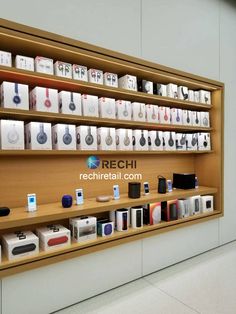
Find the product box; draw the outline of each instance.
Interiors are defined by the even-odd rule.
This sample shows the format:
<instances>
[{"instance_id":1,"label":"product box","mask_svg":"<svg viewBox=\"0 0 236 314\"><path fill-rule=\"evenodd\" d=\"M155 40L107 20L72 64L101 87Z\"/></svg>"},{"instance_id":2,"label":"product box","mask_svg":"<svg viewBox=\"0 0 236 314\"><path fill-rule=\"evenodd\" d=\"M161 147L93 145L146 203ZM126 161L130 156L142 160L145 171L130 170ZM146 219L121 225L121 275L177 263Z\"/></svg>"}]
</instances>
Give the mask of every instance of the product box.
<instances>
[{"instance_id":1,"label":"product box","mask_svg":"<svg viewBox=\"0 0 236 314\"><path fill-rule=\"evenodd\" d=\"M211 150L211 142L210 133L198 133L198 150Z\"/></svg>"},{"instance_id":2,"label":"product box","mask_svg":"<svg viewBox=\"0 0 236 314\"><path fill-rule=\"evenodd\" d=\"M82 102L82 112L84 116L99 117L98 102L98 97L93 95L91 95L83 94L81 98Z\"/></svg>"},{"instance_id":3,"label":"product box","mask_svg":"<svg viewBox=\"0 0 236 314\"><path fill-rule=\"evenodd\" d=\"M77 149L82 150L97 150L97 128L94 126L89 126L81 125L76 128L77 134Z\"/></svg>"},{"instance_id":4,"label":"product box","mask_svg":"<svg viewBox=\"0 0 236 314\"><path fill-rule=\"evenodd\" d=\"M101 219L97 220L97 234L100 236L109 236L113 234L114 232L114 222L109 220L110 219Z\"/></svg>"},{"instance_id":5,"label":"product box","mask_svg":"<svg viewBox=\"0 0 236 314\"><path fill-rule=\"evenodd\" d=\"M167 97L169 97L177 99L178 97L178 86L176 84L170 83L167 86Z\"/></svg>"},{"instance_id":6,"label":"product box","mask_svg":"<svg viewBox=\"0 0 236 314\"><path fill-rule=\"evenodd\" d=\"M161 203L161 219L164 221L169 221L178 220L178 215L179 217L178 210L178 204L177 200L170 200L172 201L162 202Z\"/></svg>"},{"instance_id":7,"label":"product box","mask_svg":"<svg viewBox=\"0 0 236 314\"><path fill-rule=\"evenodd\" d=\"M198 148L198 133L193 133L191 134L186 134L186 146L187 150L197 150Z\"/></svg>"},{"instance_id":8,"label":"product box","mask_svg":"<svg viewBox=\"0 0 236 314\"><path fill-rule=\"evenodd\" d=\"M188 110L183 110L182 113L182 117L183 125L186 125L191 126L192 124L192 111Z\"/></svg>"},{"instance_id":9,"label":"product box","mask_svg":"<svg viewBox=\"0 0 236 314\"><path fill-rule=\"evenodd\" d=\"M6 66L11 67L12 65L12 56L10 52L8 52L0 50L0 65L2 66Z\"/></svg>"},{"instance_id":10,"label":"product box","mask_svg":"<svg viewBox=\"0 0 236 314\"><path fill-rule=\"evenodd\" d=\"M119 88L127 89L130 90L137 91L137 78L136 76L128 75L129 74L125 75L124 76L119 78L118 80L118 84Z\"/></svg>"},{"instance_id":11,"label":"product box","mask_svg":"<svg viewBox=\"0 0 236 314\"><path fill-rule=\"evenodd\" d=\"M149 131L148 133L149 149L149 150L154 151L158 150L162 151L163 149L163 132L161 131Z\"/></svg>"},{"instance_id":12,"label":"product box","mask_svg":"<svg viewBox=\"0 0 236 314\"><path fill-rule=\"evenodd\" d=\"M33 122L31 122L25 125L25 138L26 148L28 149L41 150L51 150L52 148L51 124L52 123Z\"/></svg>"},{"instance_id":13,"label":"product box","mask_svg":"<svg viewBox=\"0 0 236 314\"><path fill-rule=\"evenodd\" d=\"M200 112L200 125L203 127L210 127L210 117L209 112Z\"/></svg>"},{"instance_id":14,"label":"product box","mask_svg":"<svg viewBox=\"0 0 236 314\"><path fill-rule=\"evenodd\" d=\"M189 205L189 209L190 215L194 215L199 214L202 212L201 203L201 196L199 195L195 196L193 196L188 198Z\"/></svg>"},{"instance_id":15,"label":"product box","mask_svg":"<svg viewBox=\"0 0 236 314\"><path fill-rule=\"evenodd\" d=\"M203 195L205 196L201 196L201 208L203 213L210 212L212 212L214 210L213 197L212 195Z\"/></svg>"},{"instance_id":16,"label":"product box","mask_svg":"<svg viewBox=\"0 0 236 314\"><path fill-rule=\"evenodd\" d=\"M167 151L172 150L176 150L176 136L175 132L174 132L167 131L163 132L163 149Z\"/></svg>"},{"instance_id":17,"label":"product box","mask_svg":"<svg viewBox=\"0 0 236 314\"><path fill-rule=\"evenodd\" d=\"M194 93L194 91L189 89L188 92L188 100L192 102L196 101L195 100Z\"/></svg>"},{"instance_id":18,"label":"product box","mask_svg":"<svg viewBox=\"0 0 236 314\"><path fill-rule=\"evenodd\" d=\"M72 69L72 73L73 79L78 80L84 81L88 81L88 76L87 67L85 66L74 64L73 63Z\"/></svg>"},{"instance_id":19,"label":"product box","mask_svg":"<svg viewBox=\"0 0 236 314\"><path fill-rule=\"evenodd\" d=\"M133 130L133 146L134 150L148 150L148 131L146 130Z\"/></svg>"},{"instance_id":20,"label":"product box","mask_svg":"<svg viewBox=\"0 0 236 314\"><path fill-rule=\"evenodd\" d=\"M54 89L47 88L41 87L35 87L30 93L30 105L31 109L36 111L51 112L58 113L59 110L58 105L58 90Z\"/></svg>"},{"instance_id":21,"label":"product box","mask_svg":"<svg viewBox=\"0 0 236 314\"><path fill-rule=\"evenodd\" d=\"M178 205L178 217L179 219L189 217L190 214L189 203L187 199L178 199L177 203Z\"/></svg>"},{"instance_id":22,"label":"product box","mask_svg":"<svg viewBox=\"0 0 236 314\"><path fill-rule=\"evenodd\" d=\"M159 123L159 109L157 105L155 105L147 104L146 107L146 118L147 122L154 123Z\"/></svg>"},{"instance_id":23,"label":"product box","mask_svg":"<svg viewBox=\"0 0 236 314\"><path fill-rule=\"evenodd\" d=\"M23 150L24 148L24 122L22 121L8 120L0 120L0 147L1 149L12 150L14 149L19 150Z\"/></svg>"},{"instance_id":24,"label":"product box","mask_svg":"<svg viewBox=\"0 0 236 314\"><path fill-rule=\"evenodd\" d=\"M64 62L60 61L56 61L54 64L54 72L56 76L68 78L72 78L72 65L69 63Z\"/></svg>"},{"instance_id":25,"label":"product box","mask_svg":"<svg viewBox=\"0 0 236 314\"><path fill-rule=\"evenodd\" d=\"M183 133L176 133L176 149L180 151L184 151L187 149L186 142L187 144L186 137L187 139L187 134Z\"/></svg>"},{"instance_id":26,"label":"product box","mask_svg":"<svg viewBox=\"0 0 236 314\"><path fill-rule=\"evenodd\" d=\"M136 121L140 121L145 122L146 120L146 108L145 103L143 103L133 102L132 105L132 120Z\"/></svg>"},{"instance_id":27,"label":"product box","mask_svg":"<svg viewBox=\"0 0 236 314\"><path fill-rule=\"evenodd\" d=\"M82 116L81 94L67 91L62 91L58 93L59 101L59 112L65 114L70 114Z\"/></svg>"},{"instance_id":28,"label":"product box","mask_svg":"<svg viewBox=\"0 0 236 314\"><path fill-rule=\"evenodd\" d=\"M178 99L184 100L188 100L189 97L188 92L188 87L184 86L178 86L177 91L178 95Z\"/></svg>"},{"instance_id":29,"label":"product box","mask_svg":"<svg viewBox=\"0 0 236 314\"><path fill-rule=\"evenodd\" d=\"M161 203L159 202L155 202L157 203L153 203L149 204L150 218L150 225L152 225L157 224L161 222Z\"/></svg>"},{"instance_id":30,"label":"product box","mask_svg":"<svg viewBox=\"0 0 236 314\"><path fill-rule=\"evenodd\" d=\"M143 208L140 206L136 206L138 207L132 207L131 210L131 224L132 228L139 228L143 227Z\"/></svg>"},{"instance_id":31,"label":"product box","mask_svg":"<svg viewBox=\"0 0 236 314\"><path fill-rule=\"evenodd\" d=\"M8 260L12 260L17 259L23 257L34 255L39 253L39 240L37 236L33 233L30 231L19 232L11 233L3 235L2 238L3 250L8 259Z\"/></svg>"},{"instance_id":32,"label":"product box","mask_svg":"<svg viewBox=\"0 0 236 314\"><path fill-rule=\"evenodd\" d=\"M53 75L54 73L53 64L53 60L45 57L39 56L38 55L35 59L35 71L38 72L42 73L49 74Z\"/></svg>"},{"instance_id":33,"label":"product box","mask_svg":"<svg viewBox=\"0 0 236 314\"><path fill-rule=\"evenodd\" d=\"M88 72L88 81L92 83L101 84L103 84L103 71L96 69L89 69Z\"/></svg>"},{"instance_id":34,"label":"product box","mask_svg":"<svg viewBox=\"0 0 236 314\"><path fill-rule=\"evenodd\" d=\"M161 124L170 124L170 109L171 108L167 107L160 106L159 109L159 120Z\"/></svg>"},{"instance_id":35,"label":"product box","mask_svg":"<svg viewBox=\"0 0 236 314\"><path fill-rule=\"evenodd\" d=\"M116 212L116 225L117 231L127 231L129 227L129 213L128 209L124 209L126 208L122 209L118 209Z\"/></svg>"},{"instance_id":36,"label":"product box","mask_svg":"<svg viewBox=\"0 0 236 314\"><path fill-rule=\"evenodd\" d=\"M139 80L138 83L138 91L150 94L153 94L153 83L152 81L144 80Z\"/></svg>"},{"instance_id":37,"label":"product box","mask_svg":"<svg viewBox=\"0 0 236 314\"><path fill-rule=\"evenodd\" d=\"M98 149L101 150L116 150L116 132L115 128L103 127L101 127L97 129L97 135Z\"/></svg>"},{"instance_id":38,"label":"product box","mask_svg":"<svg viewBox=\"0 0 236 314\"><path fill-rule=\"evenodd\" d=\"M15 60L15 67L21 69L27 70L30 71L34 71L34 60L33 58L20 55L16 55Z\"/></svg>"},{"instance_id":39,"label":"product box","mask_svg":"<svg viewBox=\"0 0 236 314\"><path fill-rule=\"evenodd\" d=\"M200 112L196 111L192 111L192 125L195 126L200 126L200 121L201 123L200 118Z\"/></svg>"},{"instance_id":40,"label":"product box","mask_svg":"<svg viewBox=\"0 0 236 314\"><path fill-rule=\"evenodd\" d=\"M48 251L53 249L57 249L71 244L71 239L70 230L61 225L48 225L50 226L43 227L36 229L36 233L39 238L39 244L40 248L44 251Z\"/></svg>"},{"instance_id":41,"label":"product box","mask_svg":"<svg viewBox=\"0 0 236 314\"><path fill-rule=\"evenodd\" d=\"M205 104L209 104L210 106L211 102L211 92L209 91L203 90L199 90L199 102Z\"/></svg>"},{"instance_id":42,"label":"product box","mask_svg":"<svg viewBox=\"0 0 236 314\"><path fill-rule=\"evenodd\" d=\"M123 120L131 120L132 118L132 113L131 102L129 101L122 100L118 100L114 103L116 103L116 108L117 118Z\"/></svg>"},{"instance_id":43,"label":"product box","mask_svg":"<svg viewBox=\"0 0 236 314\"><path fill-rule=\"evenodd\" d=\"M5 108L21 109L25 110L29 110L29 90L28 85L16 83L13 83L4 81L1 85L1 91L0 89L1 95L1 106Z\"/></svg>"},{"instance_id":44,"label":"product box","mask_svg":"<svg viewBox=\"0 0 236 314\"><path fill-rule=\"evenodd\" d=\"M170 111L170 122L175 125L181 125L183 124L182 117L182 109L176 108L171 108Z\"/></svg>"},{"instance_id":45,"label":"product box","mask_svg":"<svg viewBox=\"0 0 236 314\"><path fill-rule=\"evenodd\" d=\"M53 149L60 150L76 150L76 129L75 125L67 124L57 124L52 127L52 145Z\"/></svg>"},{"instance_id":46,"label":"product box","mask_svg":"<svg viewBox=\"0 0 236 314\"><path fill-rule=\"evenodd\" d=\"M194 102L200 102L200 96L199 91L194 91Z\"/></svg>"},{"instance_id":47,"label":"product box","mask_svg":"<svg viewBox=\"0 0 236 314\"><path fill-rule=\"evenodd\" d=\"M113 73L105 72L103 76L104 84L104 85L114 87L116 87L117 89L118 85L118 75Z\"/></svg>"},{"instance_id":48,"label":"product box","mask_svg":"<svg viewBox=\"0 0 236 314\"><path fill-rule=\"evenodd\" d=\"M115 99L112 98L102 97L98 99L99 111L99 116L102 118L116 119L116 108Z\"/></svg>"},{"instance_id":49,"label":"product box","mask_svg":"<svg viewBox=\"0 0 236 314\"><path fill-rule=\"evenodd\" d=\"M133 150L132 135L132 130L130 129L116 129L116 146L117 150Z\"/></svg>"},{"instance_id":50,"label":"product box","mask_svg":"<svg viewBox=\"0 0 236 314\"><path fill-rule=\"evenodd\" d=\"M167 94L167 87L166 85L157 83L156 85L154 82L154 94L156 94L160 96L165 96L166 98Z\"/></svg>"},{"instance_id":51,"label":"product box","mask_svg":"<svg viewBox=\"0 0 236 314\"><path fill-rule=\"evenodd\" d=\"M84 216L82 217L70 219L70 228L72 231L72 236L75 240L77 242L81 242L89 240L95 240L97 237L97 219L96 217L88 216Z\"/></svg>"}]
</instances>

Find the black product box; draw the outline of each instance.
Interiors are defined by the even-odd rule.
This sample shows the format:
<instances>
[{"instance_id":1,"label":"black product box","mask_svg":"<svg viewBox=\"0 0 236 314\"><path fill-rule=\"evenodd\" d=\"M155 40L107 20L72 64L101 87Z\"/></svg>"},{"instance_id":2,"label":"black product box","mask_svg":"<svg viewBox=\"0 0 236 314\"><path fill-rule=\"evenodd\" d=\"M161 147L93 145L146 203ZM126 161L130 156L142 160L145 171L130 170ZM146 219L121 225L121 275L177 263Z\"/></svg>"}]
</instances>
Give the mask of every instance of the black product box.
<instances>
[{"instance_id":1,"label":"black product box","mask_svg":"<svg viewBox=\"0 0 236 314\"><path fill-rule=\"evenodd\" d=\"M174 188L183 189L194 189L195 187L195 174L191 174L183 173L182 174L174 173L173 176L173 186Z\"/></svg>"},{"instance_id":2,"label":"black product box","mask_svg":"<svg viewBox=\"0 0 236 314\"><path fill-rule=\"evenodd\" d=\"M145 204L147 205L143 205L143 224L148 225L150 225L150 208L149 204Z\"/></svg>"}]
</instances>

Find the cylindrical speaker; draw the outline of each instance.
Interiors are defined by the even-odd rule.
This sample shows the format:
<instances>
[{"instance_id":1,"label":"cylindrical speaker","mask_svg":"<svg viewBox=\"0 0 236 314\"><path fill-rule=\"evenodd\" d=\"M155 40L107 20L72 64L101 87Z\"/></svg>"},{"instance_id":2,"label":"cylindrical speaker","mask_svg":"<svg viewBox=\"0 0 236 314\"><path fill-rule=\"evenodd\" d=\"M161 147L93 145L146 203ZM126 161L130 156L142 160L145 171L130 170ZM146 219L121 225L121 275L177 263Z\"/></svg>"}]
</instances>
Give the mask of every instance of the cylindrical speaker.
<instances>
[{"instance_id":1,"label":"cylindrical speaker","mask_svg":"<svg viewBox=\"0 0 236 314\"><path fill-rule=\"evenodd\" d=\"M131 198L135 199L136 198L140 198L141 194L141 183L139 182L129 182L128 185L128 197Z\"/></svg>"},{"instance_id":2,"label":"cylindrical speaker","mask_svg":"<svg viewBox=\"0 0 236 314\"><path fill-rule=\"evenodd\" d=\"M116 211L117 227L116 226L117 230L118 231L123 231L128 230L128 210L126 209L120 209Z\"/></svg>"},{"instance_id":3,"label":"cylindrical speaker","mask_svg":"<svg viewBox=\"0 0 236 314\"><path fill-rule=\"evenodd\" d=\"M0 216L5 216L9 215L10 211L11 210L7 207L0 207Z\"/></svg>"},{"instance_id":4,"label":"cylindrical speaker","mask_svg":"<svg viewBox=\"0 0 236 314\"><path fill-rule=\"evenodd\" d=\"M68 208L72 206L73 200L72 196L70 195L64 195L62 198L62 205L64 208Z\"/></svg>"},{"instance_id":5,"label":"cylindrical speaker","mask_svg":"<svg viewBox=\"0 0 236 314\"><path fill-rule=\"evenodd\" d=\"M167 193L166 192L166 178L162 177L163 176L158 176L158 193L163 194Z\"/></svg>"}]
</instances>

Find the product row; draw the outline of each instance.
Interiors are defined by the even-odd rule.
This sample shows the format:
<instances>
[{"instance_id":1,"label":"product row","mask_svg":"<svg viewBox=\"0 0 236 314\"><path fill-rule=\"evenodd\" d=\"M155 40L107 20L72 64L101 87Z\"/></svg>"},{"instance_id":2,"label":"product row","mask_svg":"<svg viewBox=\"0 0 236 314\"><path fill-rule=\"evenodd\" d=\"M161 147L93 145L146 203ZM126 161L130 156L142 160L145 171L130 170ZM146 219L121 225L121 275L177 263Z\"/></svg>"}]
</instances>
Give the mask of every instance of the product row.
<instances>
[{"instance_id":1,"label":"product row","mask_svg":"<svg viewBox=\"0 0 236 314\"><path fill-rule=\"evenodd\" d=\"M83 65L72 64L60 61L55 62L51 59L40 56L38 56L34 59L26 56L17 55L14 60L14 64L16 68L44 73L77 80L86 81L97 84L102 84L117 88L117 87L134 91L139 91L150 94L156 94L182 100L187 100L207 104L211 104L211 91L203 90L194 91L185 86L177 86L176 84L170 83L166 85L142 79L139 79L135 76L127 74L119 78L117 74L107 72L103 73L103 71L98 69L87 69L87 67ZM0 51L0 65L12 66L12 57L10 52Z\"/></svg>"},{"instance_id":2,"label":"product row","mask_svg":"<svg viewBox=\"0 0 236 314\"><path fill-rule=\"evenodd\" d=\"M83 125L77 126L69 124L56 124L37 122L30 122L24 126L24 121L8 120L0 120L0 148L8 150L21 150L25 149L40 150L52 150L50 149L60 150L132 150L138 151L142 150L146 151L151 150L211 150L211 140L210 133L206 132L186 134L187 133L178 133L170 131L151 131L145 130L119 129L105 127L87 126Z\"/></svg>"},{"instance_id":3,"label":"product row","mask_svg":"<svg viewBox=\"0 0 236 314\"><path fill-rule=\"evenodd\" d=\"M97 96L64 91L59 92L55 89L51 89L42 87L36 87L29 93L29 89L28 85L8 82L3 82L1 86L1 107L6 108L29 110L29 109L37 111L79 115L112 119L131 120L141 122L194 126L209 127L210 125L210 121L209 112L204 112L185 110L142 103L122 100L116 100L112 98L103 97L99 98Z\"/></svg>"}]
</instances>

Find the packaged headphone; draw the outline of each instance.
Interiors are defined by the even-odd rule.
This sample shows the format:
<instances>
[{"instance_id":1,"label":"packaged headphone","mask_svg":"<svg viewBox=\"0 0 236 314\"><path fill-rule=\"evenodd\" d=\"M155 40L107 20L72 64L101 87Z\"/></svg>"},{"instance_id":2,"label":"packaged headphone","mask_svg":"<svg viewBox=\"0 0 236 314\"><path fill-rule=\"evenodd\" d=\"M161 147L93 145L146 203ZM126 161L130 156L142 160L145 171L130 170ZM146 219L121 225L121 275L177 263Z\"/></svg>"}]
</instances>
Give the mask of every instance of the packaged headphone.
<instances>
[{"instance_id":1,"label":"packaged headphone","mask_svg":"<svg viewBox=\"0 0 236 314\"><path fill-rule=\"evenodd\" d=\"M88 78L87 67L85 66L75 64L74 63L72 68L73 70L73 79L84 81L88 81Z\"/></svg>"},{"instance_id":2,"label":"packaged headphone","mask_svg":"<svg viewBox=\"0 0 236 314\"><path fill-rule=\"evenodd\" d=\"M63 124L57 124L52 127L52 129L53 149L62 150L76 150L76 130L75 125Z\"/></svg>"},{"instance_id":3,"label":"packaged headphone","mask_svg":"<svg viewBox=\"0 0 236 314\"><path fill-rule=\"evenodd\" d=\"M76 134L77 142L77 149L84 150L97 150L98 147L97 142L97 128L94 126L89 126L81 125L83 126L79 126L76 128L77 136ZM114 140L115 142L115 138L114 136Z\"/></svg>"},{"instance_id":4,"label":"packaged headphone","mask_svg":"<svg viewBox=\"0 0 236 314\"><path fill-rule=\"evenodd\" d=\"M21 109L25 110L29 110L29 90L28 85L16 83L8 82L4 81L1 86L1 106L5 108Z\"/></svg>"},{"instance_id":5,"label":"packaged headphone","mask_svg":"<svg viewBox=\"0 0 236 314\"><path fill-rule=\"evenodd\" d=\"M12 150L17 149L24 149L24 122L22 121L8 120L0 120L0 148L3 149L7 149Z\"/></svg>"},{"instance_id":6,"label":"packaged headphone","mask_svg":"<svg viewBox=\"0 0 236 314\"><path fill-rule=\"evenodd\" d=\"M54 64L54 69L55 75L56 75L61 77L72 78L72 65L68 63L59 61L56 61Z\"/></svg>"},{"instance_id":7,"label":"packaged headphone","mask_svg":"<svg viewBox=\"0 0 236 314\"><path fill-rule=\"evenodd\" d=\"M51 123L34 122L30 122L25 126L26 142L26 148L31 149L42 150L40 149L46 150L50 150L52 149L51 130Z\"/></svg>"}]
</instances>

